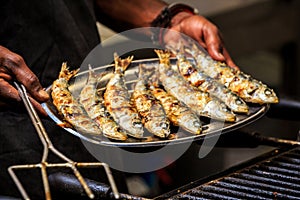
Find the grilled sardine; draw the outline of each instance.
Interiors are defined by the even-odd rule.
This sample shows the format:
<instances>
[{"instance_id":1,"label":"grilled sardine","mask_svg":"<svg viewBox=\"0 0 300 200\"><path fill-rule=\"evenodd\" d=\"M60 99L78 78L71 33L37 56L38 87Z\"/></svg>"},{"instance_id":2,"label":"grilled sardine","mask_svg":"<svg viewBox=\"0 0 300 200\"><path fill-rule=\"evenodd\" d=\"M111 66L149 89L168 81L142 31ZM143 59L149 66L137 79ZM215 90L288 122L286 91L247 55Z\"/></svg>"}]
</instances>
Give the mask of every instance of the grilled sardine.
<instances>
[{"instance_id":1,"label":"grilled sardine","mask_svg":"<svg viewBox=\"0 0 300 200\"><path fill-rule=\"evenodd\" d=\"M127 88L125 84L124 75L125 71L132 61L133 57L129 57L125 59L121 59L117 54L115 54L114 61L114 68L115 66L113 77L109 81L106 86L106 90L104 94L104 100L106 108L113 118L126 133L131 136L137 138L142 138L144 133L143 126L141 119L138 113L131 100L131 98Z\"/></svg>"},{"instance_id":2,"label":"grilled sardine","mask_svg":"<svg viewBox=\"0 0 300 200\"><path fill-rule=\"evenodd\" d=\"M113 119L106 109L104 105L104 100L102 96L98 94L97 89L97 84L99 79L100 81L103 75L104 77L105 73L101 74L97 77L94 73L91 67L89 69L89 74L86 85L85 85L81 91L80 96L80 102L83 106L90 118L94 120L99 126L102 131L103 135L108 138L122 141L127 139L127 135L121 130L119 126Z\"/></svg>"},{"instance_id":3,"label":"grilled sardine","mask_svg":"<svg viewBox=\"0 0 300 200\"><path fill-rule=\"evenodd\" d=\"M194 57L197 64L196 65L200 71L202 71L209 76L217 80L222 84L223 84L232 91L234 92L240 97L247 102L263 104L266 103L278 103L278 98L274 91L265 84L258 80L254 79L249 75L244 73L239 70L232 68L228 66L224 63L214 60L203 52L193 43L192 48L187 47L184 49Z\"/></svg>"},{"instance_id":4,"label":"grilled sardine","mask_svg":"<svg viewBox=\"0 0 300 200\"><path fill-rule=\"evenodd\" d=\"M139 64L139 74L137 83L135 85L134 90L132 94L132 98L135 105L139 113L142 117L142 121L145 127L148 131L157 136L162 138L166 138L170 133L170 122L167 117L162 105L161 104L153 95L147 86L146 82L146 78L145 74L143 70L143 66Z\"/></svg>"},{"instance_id":5,"label":"grilled sardine","mask_svg":"<svg viewBox=\"0 0 300 200\"><path fill-rule=\"evenodd\" d=\"M224 103L215 98L212 98L208 93L202 92L198 89L192 86L186 81L184 79L179 73L172 69L169 58L170 56L170 52L159 50L155 50L160 60L160 64L158 68L159 74L159 79L164 87L165 90L180 101L187 105L193 111L200 116L203 116L215 119L231 122L235 121L235 114L230 110L227 107Z\"/></svg>"},{"instance_id":6,"label":"grilled sardine","mask_svg":"<svg viewBox=\"0 0 300 200\"><path fill-rule=\"evenodd\" d=\"M101 134L101 131L97 124L90 118L88 116L81 104L75 99L71 93L68 88L69 86L68 81L79 71L77 70L69 71L66 63L63 63L59 75L58 79L55 80L52 85L52 90L51 94L53 101L53 103L56 107L59 112L69 124L71 124L74 128L80 132L92 134L97 134L97 135Z\"/></svg>"},{"instance_id":7,"label":"grilled sardine","mask_svg":"<svg viewBox=\"0 0 300 200\"><path fill-rule=\"evenodd\" d=\"M199 89L203 92L206 92L224 102L233 112L242 113L247 113L249 110L248 106L243 99L239 97L236 93L233 92L224 85L212 78L205 74L199 70L189 61L184 53L184 47L181 43L180 50L176 50L170 47L172 52L176 55L177 59L177 64L178 70L184 79L186 79L190 84Z\"/></svg>"}]
</instances>

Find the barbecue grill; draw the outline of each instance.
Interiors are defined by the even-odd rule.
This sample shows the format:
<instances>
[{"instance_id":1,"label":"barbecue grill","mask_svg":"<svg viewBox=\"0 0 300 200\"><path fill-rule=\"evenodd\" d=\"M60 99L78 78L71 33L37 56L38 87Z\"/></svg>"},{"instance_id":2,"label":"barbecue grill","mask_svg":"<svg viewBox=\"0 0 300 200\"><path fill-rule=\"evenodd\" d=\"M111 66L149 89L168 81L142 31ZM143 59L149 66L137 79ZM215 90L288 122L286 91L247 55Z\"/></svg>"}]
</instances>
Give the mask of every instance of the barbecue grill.
<instances>
[{"instance_id":1,"label":"barbecue grill","mask_svg":"<svg viewBox=\"0 0 300 200\"><path fill-rule=\"evenodd\" d=\"M300 152L299 143L295 142L288 142L282 147L241 165L225 171L218 175L219 177L212 178L211 180L207 179L196 181L196 182L159 197L155 199L300 199L299 187L300 173L299 175ZM283 145L279 141L278 144Z\"/></svg>"},{"instance_id":2,"label":"barbecue grill","mask_svg":"<svg viewBox=\"0 0 300 200\"><path fill-rule=\"evenodd\" d=\"M199 179L177 187L170 191L166 191L162 194L157 195L150 198L136 196L129 194L120 194L121 199L139 199L143 200L150 199L241 199L300 199L300 141L283 139L265 136L256 132L247 132L247 129L243 129L222 135L217 144L217 146L224 148L233 148L240 147L255 148L261 145L270 147L267 152L254 157L217 173L212 173ZM50 175L49 179L52 190L55 195L62 196L72 196L73 199L78 199L87 198L81 186L72 175L60 173ZM299 120L299 116L293 114L298 112L300 107L298 102L289 100L282 99L278 105L272 105L267 115L275 119L282 118L289 120ZM114 199L113 194L109 186L89 179L87 183L94 193L96 199ZM196 141L197 145L201 145L201 141ZM182 171L178 173L186 173Z\"/></svg>"}]
</instances>

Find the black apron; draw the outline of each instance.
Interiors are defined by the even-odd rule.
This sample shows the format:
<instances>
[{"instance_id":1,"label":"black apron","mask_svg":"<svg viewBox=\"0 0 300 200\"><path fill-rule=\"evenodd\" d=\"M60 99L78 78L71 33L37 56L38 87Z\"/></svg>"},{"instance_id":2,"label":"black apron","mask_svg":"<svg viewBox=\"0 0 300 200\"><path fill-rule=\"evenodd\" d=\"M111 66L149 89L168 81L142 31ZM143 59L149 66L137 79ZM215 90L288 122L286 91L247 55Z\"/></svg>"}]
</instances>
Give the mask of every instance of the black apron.
<instances>
[{"instance_id":1,"label":"black apron","mask_svg":"<svg viewBox=\"0 0 300 200\"><path fill-rule=\"evenodd\" d=\"M52 84L53 80L57 78L62 62L67 61L69 66L78 68L87 54L100 42L97 30L93 5L93 1L75 0L33 0L29 1L19 0L7 0L0 3L0 45L1 45L22 56L27 64L31 69L39 78L43 86L46 87ZM12 165L23 164L32 164L39 163L42 157L42 145L33 126L27 113L22 109L13 109L1 110L0 115L0 195L7 195L20 197L19 193L7 171L7 168ZM72 159L76 161L96 161L86 150L79 139L65 131L49 119L43 119L44 125L55 147ZM44 198L43 190L41 182L40 171L36 169L22 170L17 173L29 194L32 199L39 199ZM50 156L50 161L60 162L61 160L54 156ZM87 172L88 175L96 177L94 172Z\"/></svg>"}]
</instances>

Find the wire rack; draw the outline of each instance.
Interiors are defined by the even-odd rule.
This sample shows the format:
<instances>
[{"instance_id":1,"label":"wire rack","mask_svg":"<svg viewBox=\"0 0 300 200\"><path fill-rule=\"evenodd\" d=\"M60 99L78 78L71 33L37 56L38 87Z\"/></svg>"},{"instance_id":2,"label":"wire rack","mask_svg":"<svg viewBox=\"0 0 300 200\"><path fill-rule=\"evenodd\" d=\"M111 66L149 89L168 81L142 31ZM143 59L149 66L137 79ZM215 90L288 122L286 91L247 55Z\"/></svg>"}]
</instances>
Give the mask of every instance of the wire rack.
<instances>
[{"instance_id":1,"label":"wire rack","mask_svg":"<svg viewBox=\"0 0 300 200\"><path fill-rule=\"evenodd\" d=\"M46 200L51 200L51 194L50 189L47 172L47 168L70 168L82 186L87 195L90 199L94 199L94 194L88 186L84 178L79 171L78 168L94 168L103 167L115 198L119 199L120 195L117 188L113 177L109 167L106 163L98 162L76 162L70 159L63 154L54 147L39 117L30 101L26 91L26 88L21 84L14 82L15 85L26 108L32 121L34 126L43 145L43 153L42 158L40 163L34 164L13 165L8 168L8 171L19 191L24 199L28 200L30 199L20 180L15 173L15 170L27 169L40 168L41 174L44 190ZM65 162L59 163L51 163L47 162L49 152L53 153Z\"/></svg>"}]
</instances>

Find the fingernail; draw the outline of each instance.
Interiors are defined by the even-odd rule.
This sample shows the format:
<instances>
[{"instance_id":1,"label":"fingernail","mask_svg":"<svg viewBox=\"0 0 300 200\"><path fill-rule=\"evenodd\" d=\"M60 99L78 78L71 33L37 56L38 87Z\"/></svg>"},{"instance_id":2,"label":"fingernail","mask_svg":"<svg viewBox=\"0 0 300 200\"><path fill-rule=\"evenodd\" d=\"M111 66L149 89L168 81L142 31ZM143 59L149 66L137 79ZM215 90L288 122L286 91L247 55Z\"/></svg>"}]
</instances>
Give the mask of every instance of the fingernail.
<instances>
[{"instance_id":1,"label":"fingernail","mask_svg":"<svg viewBox=\"0 0 300 200\"><path fill-rule=\"evenodd\" d=\"M46 91L42 90L41 91L40 89L39 94L42 98L48 99L49 97L48 93Z\"/></svg>"},{"instance_id":2,"label":"fingernail","mask_svg":"<svg viewBox=\"0 0 300 200\"><path fill-rule=\"evenodd\" d=\"M218 52L218 56L223 59L224 59L224 58L223 54L219 53Z\"/></svg>"}]
</instances>

